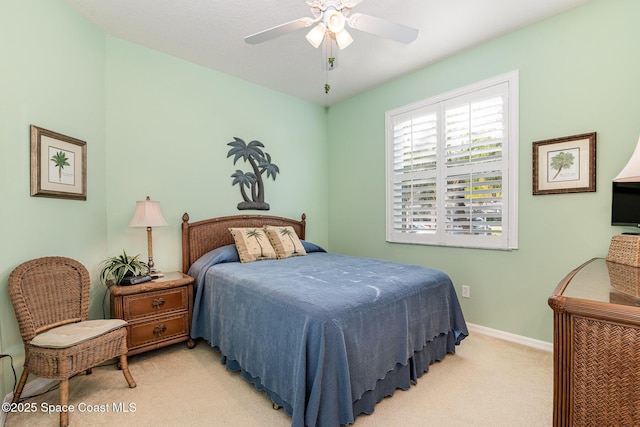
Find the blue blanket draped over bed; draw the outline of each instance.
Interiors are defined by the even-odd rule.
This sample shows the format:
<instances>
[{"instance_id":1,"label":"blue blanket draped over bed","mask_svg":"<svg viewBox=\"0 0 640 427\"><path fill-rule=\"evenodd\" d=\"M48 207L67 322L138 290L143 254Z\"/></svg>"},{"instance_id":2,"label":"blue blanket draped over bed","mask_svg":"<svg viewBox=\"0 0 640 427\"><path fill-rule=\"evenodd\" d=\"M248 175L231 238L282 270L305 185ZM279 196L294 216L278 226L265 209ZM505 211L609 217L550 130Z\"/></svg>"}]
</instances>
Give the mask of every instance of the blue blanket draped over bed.
<instances>
[{"instance_id":1,"label":"blue blanket draped over bed","mask_svg":"<svg viewBox=\"0 0 640 427\"><path fill-rule=\"evenodd\" d=\"M468 333L454 288L448 276L439 270L387 261L344 256L322 252L310 252L307 256L240 264L233 245L211 251L195 263L188 273L196 278L197 287L192 329L192 338L203 338L220 351L230 369L238 369L260 389L264 388L275 403L284 406L291 416L293 426L333 426L355 422L354 403L399 365L405 365L430 342L448 336L450 342L458 344Z\"/></svg>"}]
</instances>

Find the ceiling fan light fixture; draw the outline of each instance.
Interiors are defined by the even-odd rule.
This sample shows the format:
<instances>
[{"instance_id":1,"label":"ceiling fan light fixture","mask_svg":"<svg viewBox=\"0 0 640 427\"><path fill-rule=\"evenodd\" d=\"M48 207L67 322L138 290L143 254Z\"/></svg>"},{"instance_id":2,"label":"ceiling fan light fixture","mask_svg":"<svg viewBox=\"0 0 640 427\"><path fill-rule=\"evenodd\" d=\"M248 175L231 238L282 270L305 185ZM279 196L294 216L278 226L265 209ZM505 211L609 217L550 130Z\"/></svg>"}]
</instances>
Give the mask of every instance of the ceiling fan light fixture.
<instances>
[{"instance_id":1,"label":"ceiling fan light fixture","mask_svg":"<svg viewBox=\"0 0 640 427\"><path fill-rule=\"evenodd\" d=\"M326 25L329 30L330 31L336 34L343 30L345 26L345 19L344 15L340 12L334 9L335 10L328 11L326 15Z\"/></svg>"},{"instance_id":2,"label":"ceiling fan light fixture","mask_svg":"<svg viewBox=\"0 0 640 427\"><path fill-rule=\"evenodd\" d=\"M347 31L348 30L343 30L335 34L335 38L339 48L342 50L349 46L353 41L353 39Z\"/></svg>"},{"instance_id":3,"label":"ceiling fan light fixture","mask_svg":"<svg viewBox=\"0 0 640 427\"><path fill-rule=\"evenodd\" d=\"M326 30L324 23L320 23L312 29L307 33L306 38L311 45L315 48L318 48L322 42L325 36Z\"/></svg>"}]
</instances>

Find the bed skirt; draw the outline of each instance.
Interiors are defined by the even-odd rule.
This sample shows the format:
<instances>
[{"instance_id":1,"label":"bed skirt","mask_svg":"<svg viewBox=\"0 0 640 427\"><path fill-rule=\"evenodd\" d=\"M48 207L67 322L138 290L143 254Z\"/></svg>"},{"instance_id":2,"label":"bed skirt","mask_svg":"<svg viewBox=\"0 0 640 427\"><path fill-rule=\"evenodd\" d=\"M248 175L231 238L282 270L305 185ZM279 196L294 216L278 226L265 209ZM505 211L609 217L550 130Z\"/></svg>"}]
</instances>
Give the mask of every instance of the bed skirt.
<instances>
[{"instance_id":1,"label":"bed skirt","mask_svg":"<svg viewBox=\"0 0 640 427\"><path fill-rule=\"evenodd\" d=\"M455 345L459 342L456 332L452 331L448 334L443 334L436 337L425 345L421 351L417 352L404 364L398 364L394 370L387 373L385 377L377 382L375 390L369 390L353 403L353 413L355 418L360 414L372 414L376 404L386 397L393 395L396 389L408 390L412 383L416 384L419 377L429 370L429 366L437 361L441 361L449 353L455 353ZM275 393L265 387L259 378L253 377L243 370L237 361L228 359L225 355L222 355L221 362L226 365L227 369L233 371L240 371L243 378L252 383L258 390L265 391L274 404L284 408L290 416L293 412L291 405Z\"/></svg>"}]
</instances>

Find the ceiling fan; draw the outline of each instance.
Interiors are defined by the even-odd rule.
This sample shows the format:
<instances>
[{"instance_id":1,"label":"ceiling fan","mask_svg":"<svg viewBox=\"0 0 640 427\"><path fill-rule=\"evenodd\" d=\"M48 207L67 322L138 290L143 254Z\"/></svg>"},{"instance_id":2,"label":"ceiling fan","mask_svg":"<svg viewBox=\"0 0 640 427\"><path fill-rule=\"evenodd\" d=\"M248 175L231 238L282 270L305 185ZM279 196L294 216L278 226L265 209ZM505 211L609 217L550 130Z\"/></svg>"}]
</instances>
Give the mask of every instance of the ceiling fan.
<instances>
[{"instance_id":1,"label":"ceiling fan","mask_svg":"<svg viewBox=\"0 0 640 427\"><path fill-rule=\"evenodd\" d=\"M340 49L344 49L352 43L353 39L345 28L345 24L354 29L407 44L412 42L418 37L418 30L413 28L361 13L351 13L351 9L362 1L360 0L309 0L305 2L310 6L313 17L304 17L273 27L245 37L245 42L251 44L258 44L278 37L291 32L317 25L310 30L306 37L310 44L316 48L327 38L335 41Z\"/></svg>"}]
</instances>

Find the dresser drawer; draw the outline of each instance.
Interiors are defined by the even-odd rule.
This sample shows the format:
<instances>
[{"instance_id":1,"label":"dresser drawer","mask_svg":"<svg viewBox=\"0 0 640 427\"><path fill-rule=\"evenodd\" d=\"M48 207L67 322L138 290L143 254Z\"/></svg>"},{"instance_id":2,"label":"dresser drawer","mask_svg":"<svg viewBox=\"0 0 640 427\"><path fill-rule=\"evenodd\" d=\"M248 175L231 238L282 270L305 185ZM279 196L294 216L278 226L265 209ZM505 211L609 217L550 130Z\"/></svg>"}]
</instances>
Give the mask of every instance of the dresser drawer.
<instances>
[{"instance_id":1,"label":"dresser drawer","mask_svg":"<svg viewBox=\"0 0 640 427\"><path fill-rule=\"evenodd\" d=\"M124 320L131 321L143 317L159 314L168 313L172 311L188 310L188 298L189 296L187 286L174 289L150 292L136 295L123 296L123 308Z\"/></svg>"},{"instance_id":2,"label":"dresser drawer","mask_svg":"<svg viewBox=\"0 0 640 427\"><path fill-rule=\"evenodd\" d=\"M142 323L128 325L129 333L128 347L131 349L143 345L151 344L154 342L189 335L189 318L188 313L182 313L177 315L161 317Z\"/></svg>"},{"instance_id":3,"label":"dresser drawer","mask_svg":"<svg viewBox=\"0 0 640 427\"><path fill-rule=\"evenodd\" d=\"M192 349L195 344L190 335L190 329L193 307L193 278L181 272L167 272L161 278L135 285L125 286L114 285L109 288L111 304L111 317L126 320L128 333L127 344L130 356L181 342L187 342L187 347Z\"/></svg>"}]
</instances>

